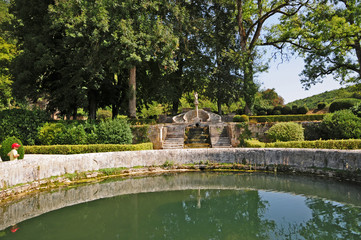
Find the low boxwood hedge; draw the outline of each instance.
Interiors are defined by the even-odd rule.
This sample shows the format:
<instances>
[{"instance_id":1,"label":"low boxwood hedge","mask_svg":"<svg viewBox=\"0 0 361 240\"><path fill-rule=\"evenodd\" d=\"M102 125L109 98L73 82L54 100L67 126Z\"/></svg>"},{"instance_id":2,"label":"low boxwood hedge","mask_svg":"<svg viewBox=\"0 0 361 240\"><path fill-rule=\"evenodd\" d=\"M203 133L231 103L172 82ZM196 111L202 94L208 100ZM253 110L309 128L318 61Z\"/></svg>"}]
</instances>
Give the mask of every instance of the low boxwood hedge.
<instances>
[{"instance_id":1,"label":"low boxwood hedge","mask_svg":"<svg viewBox=\"0 0 361 240\"><path fill-rule=\"evenodd\" d=\"M28 146L24 146L25 152L27 154L79 154L86 153L107 152L130 151L149 150L153 150L153 143L142 143L140 144L129 144L125 145L115 144L102 144L80 145L60 145Z\"/></svg>"},{"instance_id":2,"label":"low boxwood hedge","mask_svg":"<svg viewBox=\"0 0 361 240\"><path fill-rule=\"evenodd\" d=\"M249 119L250 121L265 122L279 122L298 121L321 121L325 115L326 114L311 114L307 115L276 115L256 116L250 116Z\"/></svg>"},{"instance_id":3,"label":"low boxwood hedge","mask_svg":"<svg viewBox=\"0 0 361 240\"><path fill-rule=\"evenodd\" d=\"M302 148L325 149L337 149L344 150L361 149L361 139L351 139L347 140L326 140L304 141L297 141L281 142L267 143L263 143L257 140L245 140L245 146L247 147L260 148L258 147L275 148Z\"/></svg>"}]
</instances>

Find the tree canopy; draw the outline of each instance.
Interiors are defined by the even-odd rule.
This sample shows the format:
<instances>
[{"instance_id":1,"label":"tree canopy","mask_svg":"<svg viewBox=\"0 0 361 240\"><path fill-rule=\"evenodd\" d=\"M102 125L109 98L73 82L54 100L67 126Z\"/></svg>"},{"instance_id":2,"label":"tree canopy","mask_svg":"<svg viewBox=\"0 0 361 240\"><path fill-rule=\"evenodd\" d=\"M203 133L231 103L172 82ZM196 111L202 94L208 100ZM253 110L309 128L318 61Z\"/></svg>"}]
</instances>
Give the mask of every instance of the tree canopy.
<instances>
[{"instance_id":1,"label":"tree canopy","mask_svg":"<svg viewBox=\"0 0 361 240\"><path fill-rule=\"evenodd\" d=\"M251 114L260 87L257 81L258 74L269 69L263 46L274 46L282 51L286 46L305 57L306 64L301 80L306 88L322 80L325 75L332 74L342 82L358 82L361 77L361 45L360 1L321 0L268 0L264 1L246 0L209 0L205 1L191 0L170 1L166 0L144 0L140 1L120 0L33 0L30 6L26 0L0 0L0 19L8 19L6 28L2 23L0 30L0 101L3 107L9 104L12 97L35 101L41 98L47 100L48 110L59 110L62 114L75 117L79 108L87 109L90 118L94 120L98 108L111 107L114 118L119 112L134 117L141 106L149 107L155 101L168 105L175 115L178 111L180 100L184 94L195 91L218 104L218 112L222 114L222 105L245 101L245 113ZM280 98L278 104L283 104Z\"/></svg>"}]
</instances>

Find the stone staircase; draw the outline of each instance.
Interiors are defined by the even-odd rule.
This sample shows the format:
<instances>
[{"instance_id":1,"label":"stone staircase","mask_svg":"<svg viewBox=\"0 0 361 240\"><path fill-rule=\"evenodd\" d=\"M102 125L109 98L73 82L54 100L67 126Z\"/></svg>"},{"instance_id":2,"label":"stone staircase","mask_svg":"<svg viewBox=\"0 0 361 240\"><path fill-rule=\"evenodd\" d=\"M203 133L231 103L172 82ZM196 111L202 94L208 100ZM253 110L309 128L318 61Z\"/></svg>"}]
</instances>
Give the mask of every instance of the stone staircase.
<instances>
[{"instance_id":1,"label":"stone staircase","mask_svg":"<svg viewBox=\"0 0 361 240\"><path fill-rule=\"evenodd\" d=\"M185 138L184 142L185 144L185 148L209 148L211 147L209 133L209 129L208 125L203 127L187 127L185 130Z\"/></svg>"},{"instance_id":2,"label":"stone staircase","mask_svg":"<svg viewBox=\"0 0 361 240\"><path fill-rule=\"evenodd\" d=\"M185 126L183 125L169 125L171 126L167 126L167 132L165 140L163 144L163 149L180 149L184 148L184 138Z\"/></svg>"},{"instance_id":3,"label":"stone staircase","mask_svg":"<svg viewBox=\"0 0 361 240\"><path fill-rule=\"evenodd\" d=\"M230 148L232 147L231 144L228 134L227 130L227 126L222 124L218 124L220 125L211 125L210 128L210 136L212 147L213 148Z\"/></svg>"}]
</instances>

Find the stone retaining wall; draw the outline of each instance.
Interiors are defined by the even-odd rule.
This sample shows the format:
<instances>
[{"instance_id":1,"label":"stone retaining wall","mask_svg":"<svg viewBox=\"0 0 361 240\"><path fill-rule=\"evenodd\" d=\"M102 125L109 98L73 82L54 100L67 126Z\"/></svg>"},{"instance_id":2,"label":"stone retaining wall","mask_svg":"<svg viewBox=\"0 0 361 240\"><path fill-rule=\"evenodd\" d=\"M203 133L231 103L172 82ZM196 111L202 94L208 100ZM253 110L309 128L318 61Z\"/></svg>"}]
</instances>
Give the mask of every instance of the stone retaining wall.
<instances>
[{"instance_id":1,"label":"stone retaining wall","mask_svg":"<svg viewBox=\"0 0 361 240\"><path fill-rule=\"evenodd\" d=\"M209 161L215 163L238 163L267 166L270 165L284 165L296 171L309 172L313 172L315 168L324 168L336 170L344 170L360 174L361 166L361 150L327 150L305 149L255 149L243 148L221 149L210 149L189 149L157 150L122 152L97 153L70 155L26 155L23 160L4 162L0 162L0 188L10 187L15 185L37 181L54 176L58 176L70 173L91 171L100 169L125 167L129 168L137 166L158 166L162 165L166 162L172 162L175 164L189 164Z\"/></svg>"}]
</instances>

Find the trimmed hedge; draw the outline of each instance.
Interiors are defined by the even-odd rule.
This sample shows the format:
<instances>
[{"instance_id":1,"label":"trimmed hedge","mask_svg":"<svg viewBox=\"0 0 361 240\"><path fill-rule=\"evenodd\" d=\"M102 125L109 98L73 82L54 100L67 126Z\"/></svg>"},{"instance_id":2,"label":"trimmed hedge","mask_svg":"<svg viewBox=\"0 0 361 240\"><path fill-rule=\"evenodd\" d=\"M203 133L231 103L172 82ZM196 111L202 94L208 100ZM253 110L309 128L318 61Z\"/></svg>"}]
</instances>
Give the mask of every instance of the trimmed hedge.
<instances>
[{"instance_id":1,"label":"trimmed hedge","mask_svg":"<svg viewBox=\"0 0 361 240\"><path fill-rule=\"evenodd\" d=\"M298 121L321 121L325 115L326 114L311 114L309 115L279 115L259 116L250 116L249 119L254 121L254 120L258 122L279 122Z\"/></svg>"},{"instance_id":2,"label":"trimmed hedge","mask_svg":"<svg viewBox=\"0 0 361 240\"><path fill-rule=\"evenodd\" d=\"M347 98L343 99L338 99L331 103L329 109L330 112L332 113L339 110L347 109L351 108L360 103L360 99L350 98Z\"/></svg>"},{"instance_id":3,"label":"trimmed hedge","mask_svg":"<svg viewBox=\"0 0 361 240\"><path fill-rule=\"evenodd\" d=\"M261 147L272 148L300 148L323 149L337 149L344 150L361 149L361 139L350 139L346 140L326 140L304 141L294 141L284 142L264 143L257 140L247 140L245 141L245 145L246 147L257 148Z\"/></svg>"},{"instance_id":4,"label":"trimmed hedge","mask_svg":"<svg viewBox=\"0 0 361 240\"><path fill-rule=\"evenodd\" d=\"M131 144L127 145L113 144L103 144L81 145L53 145L47 146L49 145L43 146L24 146L26 154L79 154L86 153L109 152L129 151L150 150L154 149L152 143L143 143L141 144L137 144L133 145Z\"/></svg>"}]
</instances>

